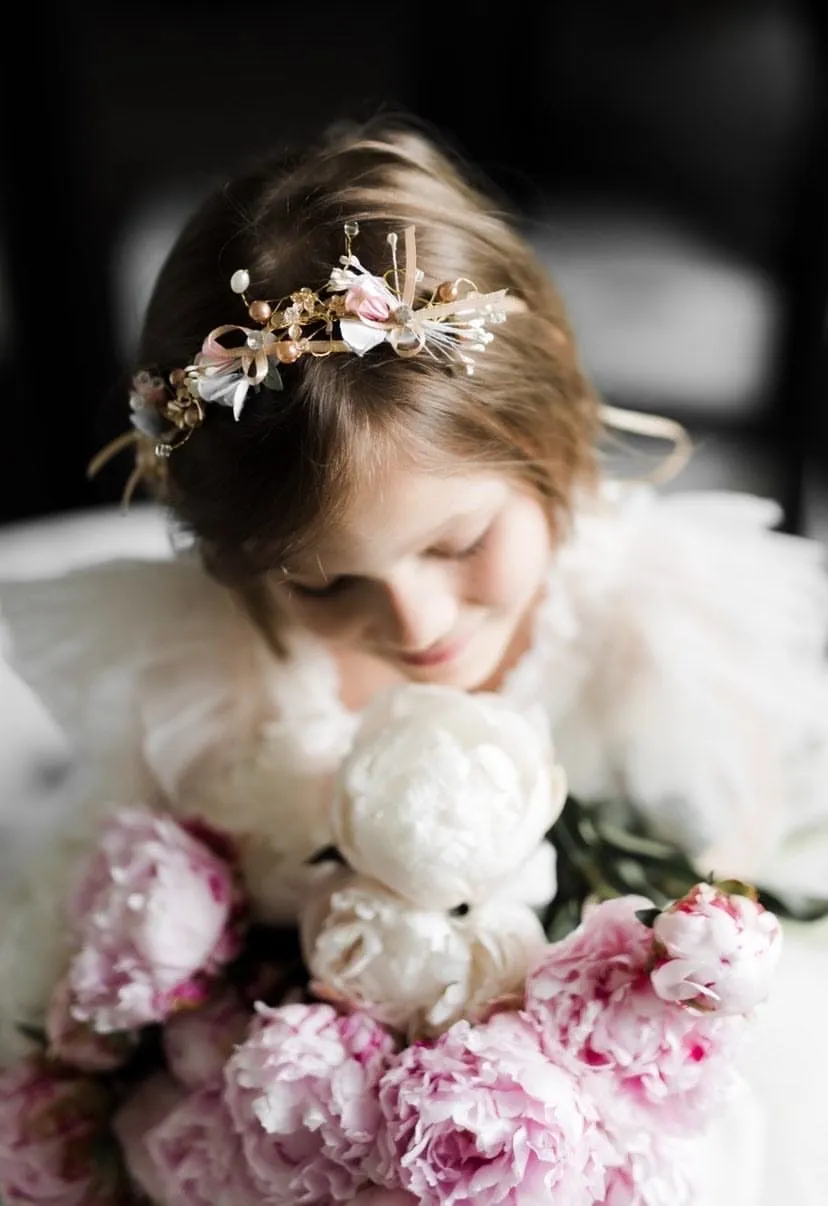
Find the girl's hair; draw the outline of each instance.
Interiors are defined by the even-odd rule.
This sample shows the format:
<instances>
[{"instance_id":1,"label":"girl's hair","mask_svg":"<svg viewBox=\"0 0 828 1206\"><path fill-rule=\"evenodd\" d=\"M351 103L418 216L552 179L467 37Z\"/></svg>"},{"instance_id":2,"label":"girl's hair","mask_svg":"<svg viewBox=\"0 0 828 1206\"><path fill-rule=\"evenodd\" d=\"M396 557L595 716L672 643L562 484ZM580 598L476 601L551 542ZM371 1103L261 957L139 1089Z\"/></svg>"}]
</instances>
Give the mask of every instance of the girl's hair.
<instances>
[{"instance_id":1,"label":"girl's hair","mask_svg":"<svg viewBox=\"0 0 828 1206\"><path fill-rule=\"evenodd\" d=\"M580 367L564 310L550 279L504 206L475 184L469 167L410 122L383 120L331 133L320 144L278 162L267 160L215 192L189 221L162 268L149 305L139 351L139 365L163 373L190 364L208 331L224 323L244 322L244 310L227 285L236 268L248 269L250 298L283 298L303 286L321 289L344 250L344 222L360 224L353 250L370 271L382 274L390 265L387 235L414 224L424 297L444 281L469 277L483 293L504 288L525 302L526 312L508 316L468 377L462 366L424 354L402 359L387 345L360 357L343 353L319 360L307 356L283 369L283 392L251 391L239 422L226 407L211 406L205 422L167 461L166 500L184 526L196 537L209 570L253 599L259 576L287 559L322 527L341 516L356 490L369 486L392 450L409 455L416 466L444 472L457 463L505 472L535 492L555 525L566 519L575 487L592 479L599 406Z\"/></svg>"}]
</instances>

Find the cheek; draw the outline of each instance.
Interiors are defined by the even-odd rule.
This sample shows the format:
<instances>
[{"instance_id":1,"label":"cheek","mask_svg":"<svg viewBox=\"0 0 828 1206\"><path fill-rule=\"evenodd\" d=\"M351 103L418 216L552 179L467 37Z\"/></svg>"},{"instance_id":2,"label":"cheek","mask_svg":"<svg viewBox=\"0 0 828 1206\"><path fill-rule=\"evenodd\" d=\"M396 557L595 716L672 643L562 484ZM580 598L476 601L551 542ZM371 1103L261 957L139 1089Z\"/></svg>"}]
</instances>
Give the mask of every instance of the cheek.
<instances>
[{"instance_id":1,"label":"cheek","mask_svg":"<svg viewBox=\"0 0 828 1206\"><path fill-rule=\"evenodd\" d=\"M538 590L547 572L551 553L551 542L548 524L541 507L527 499L525 503L515 504L515 509L501 526L496 538L475 569L470 584L477 599L492 608L511 612L527 606Z\"/></svg>"}]
</instances>

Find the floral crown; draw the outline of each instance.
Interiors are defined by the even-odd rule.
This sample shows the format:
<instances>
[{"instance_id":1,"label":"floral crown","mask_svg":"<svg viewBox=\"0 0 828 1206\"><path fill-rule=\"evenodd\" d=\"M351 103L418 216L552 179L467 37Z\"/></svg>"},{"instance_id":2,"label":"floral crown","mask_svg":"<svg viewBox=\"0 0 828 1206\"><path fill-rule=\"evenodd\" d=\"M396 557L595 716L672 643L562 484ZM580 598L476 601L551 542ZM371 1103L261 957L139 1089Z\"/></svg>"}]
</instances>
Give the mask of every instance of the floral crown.
<instances>
[{"instance_id":1,"label":"floral crown","mask_svg":"<svg viewBox=\"0 0 828 1206\"><path fill-rule=\"evenodd\" d=\"M256 328L230 322L211 330L190 366L175 369L165 378L145 370L134 375L130 397L132 430L106 447L90 465L90 473L97 472L110 457L130 444L138 444L137 465L126 491L130 494L135 484L189 438L204 421L206 405L215 404L231 408L237 421L241 416L250 389L282 390L282 368L306 356L321 358L340 353L362 355L381 344L389 344L400 357L411 357L422 352L460 361L469 375L474 371L473 353L482 352L494 336L488 328L504 321L508 313L523 311L526 305L503 289L482 294L471 280L461 278L439 284L428 300L417 305L416 290L424 277L416 262L415 227L403 230L404 265L398 266L398 234L388 234L392 265L382 277L370 273L352 252L352 240L360 233L357 221L344 223L346 250L320 292L304 286L278 302L247 298L251 277L245 268L233 272L229 287L241 298Z\"/></svg>"}]
</instances>

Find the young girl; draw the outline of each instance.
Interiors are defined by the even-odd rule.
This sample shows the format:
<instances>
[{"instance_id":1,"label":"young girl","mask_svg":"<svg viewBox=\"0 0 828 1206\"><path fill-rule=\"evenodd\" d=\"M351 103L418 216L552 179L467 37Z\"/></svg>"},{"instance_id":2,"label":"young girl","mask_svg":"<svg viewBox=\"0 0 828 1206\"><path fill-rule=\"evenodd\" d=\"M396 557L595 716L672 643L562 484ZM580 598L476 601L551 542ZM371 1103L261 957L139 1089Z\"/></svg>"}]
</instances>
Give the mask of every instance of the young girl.
<instances>
[{"instance_id":1,"label":"young girl","mask_svg":"<svg viewBox=\"0 0 828 1206\"><path fill-rule=\"evenodd\" d=\"M621 801L656 834L680 843L706 871L758 881L796 901L825 889L828 851L817 839L828 820L828 670L823 659L828 593L816 545L774 532L777 508L753 497L657 494L647 485L606 480L597 449L608 419L584 374L562 304L530 246L446 155L415 131L379 125L336 135L287 164L264 164L216 192L187 225L162 269L146 317L132 397L136 475L153 485L173 520L177 552L166 562L118 561L39 583L6 583L0 593L14 663L75 740L85 780L45 865L40 860L6 916L4 1054L12 1054L20 1017L36 1017L60 954L56 913L68 870L106 808L137 800L200 813L237 834L248 883L264 919L290 918L312 869L306 861L329 841L324 824L326 792L362 709L379 690L404 680L502 692L519 705L543 704L572 793L596 805ZM828 1066L820 990L828 987L828 934L790 923L780 983L747 1066L755 1096L720 1124L707 1201L735 1206L823 1206L827 1183Z\"/></svg>"}]
</instances>

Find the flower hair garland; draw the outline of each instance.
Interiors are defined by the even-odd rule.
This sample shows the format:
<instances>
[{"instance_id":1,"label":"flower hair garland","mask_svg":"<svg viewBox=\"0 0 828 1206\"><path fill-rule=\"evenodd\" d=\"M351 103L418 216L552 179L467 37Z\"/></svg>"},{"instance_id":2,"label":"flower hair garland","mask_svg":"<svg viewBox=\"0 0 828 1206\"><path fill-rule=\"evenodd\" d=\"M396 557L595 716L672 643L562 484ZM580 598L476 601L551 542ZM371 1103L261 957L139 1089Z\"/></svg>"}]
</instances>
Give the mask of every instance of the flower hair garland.
<instances>
[{"instance_id":1,"label":"flower hair garland","mask_svg":"<svg viewBox=\"0 0 828 1206\"><path fill-rule=\"evenodd\" d=\"M461 278L441 283L427 301L417 305L416 290L424 275L417 265L415 227L409 226L403 232L404 263L401 270L398 260L399 235L392 231L387 237L392 264L382 277L369 272L352 251L352 240L360 233L357 221L344 223L346 249L320 292L304 286L279 301L247 298L251 279L247 269L236 269L230 279L230 289L241 298L255 327L234 323L223 324L210 331L191 364L162 376L142 370L133 378L130 400L132 430L108 444L91 462L88 472L93 476L116 454L130 445L138 444L137 464L125 491L125 503L140 480L151 473L204 422L207 405L230 407L237 421L241 418L249 392L263 387L276 392L283 388L281 369L307 356L321 358L346 352L360 356L385 343L403 358L423 353L460 362L470 376L474 371L474 354L484 351L494 336L489 327L504 322L508 314L526 310L525 303L503 289L482 294L471 279Z\"/></svg>"}]
</instances>

